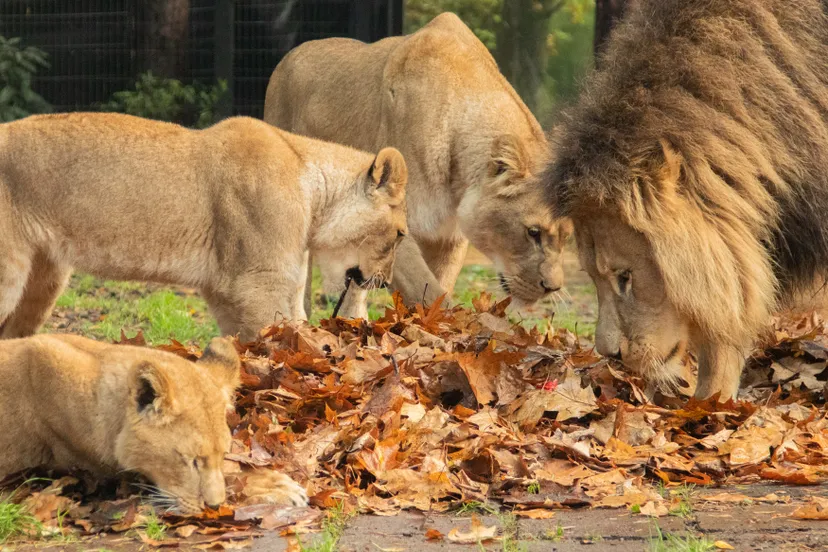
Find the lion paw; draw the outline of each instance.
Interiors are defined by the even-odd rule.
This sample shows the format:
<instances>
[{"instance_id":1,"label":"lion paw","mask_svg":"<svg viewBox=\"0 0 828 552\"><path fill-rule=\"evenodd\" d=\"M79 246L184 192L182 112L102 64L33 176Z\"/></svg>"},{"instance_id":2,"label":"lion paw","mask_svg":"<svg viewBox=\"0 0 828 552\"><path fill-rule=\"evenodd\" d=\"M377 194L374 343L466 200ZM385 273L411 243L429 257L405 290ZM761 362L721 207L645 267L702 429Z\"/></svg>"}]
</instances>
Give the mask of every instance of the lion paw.
<instances>
[{"instance_id":1,"label":"lion paw","mask_svg":"<svg viewBox=\"0 0 828 552\"><path fill-rule=\"evenodd\" d=\"M308 506L308 497L305 489L291 478L279 472L270 470L257 470L247 475L243 493L248 497L245 502L249 504L260 504L291 505L301 507Z\"/></svg>"}]
</instances>

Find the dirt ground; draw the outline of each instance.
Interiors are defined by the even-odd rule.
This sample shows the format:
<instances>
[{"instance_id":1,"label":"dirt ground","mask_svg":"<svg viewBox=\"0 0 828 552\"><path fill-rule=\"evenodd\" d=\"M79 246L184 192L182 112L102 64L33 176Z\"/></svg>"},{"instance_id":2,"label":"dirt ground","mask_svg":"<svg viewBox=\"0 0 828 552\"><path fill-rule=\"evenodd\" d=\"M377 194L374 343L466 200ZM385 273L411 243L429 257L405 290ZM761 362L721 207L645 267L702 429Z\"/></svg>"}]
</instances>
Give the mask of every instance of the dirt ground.
<instances>
[{"instance_id":1,"label":"dirt ground","mask_svg":"<svg viewBox=\"0 0 828 552\"><path fill-rule=\"evenodd\" d=\"M454 528L468 530L471 518L445 514L427 516L421 513L405 512L395 517L359 516L351 519L336 550L340 552L431 552L446 551L567 552L571 551L614 552L661 550L665 552L696 552L707 548L655 547L658 531L675 535L703 535L708 541L731 546L738 551L768 551L791 552L828 550L828 522L793 520L790 513L811 495L828 496L828 488L758 484L748 486L699 489L692 501L694 510L686 517L663 517L656 520L619 510L554 510L554 518L546 520L519 519L516 537L508 548L498 541L472 545L427 540L424 533L433 528L446 535ZM16 551L59 551L76 552L96 550L131 551L148 548L133 538L108 536L69 543L9 546ZM288 541L274 531L257 537L246 549L255 552L282 552L288 550ZM743 494L758 499L772 494L786 503L745 502L736 504L704 502L704 496L723 493ZM493 516L484 516L480 519L485 526L500 525L502 521ZM313 535L305 535L302 541L309 542Z\"/></svg>"}]
</instances>

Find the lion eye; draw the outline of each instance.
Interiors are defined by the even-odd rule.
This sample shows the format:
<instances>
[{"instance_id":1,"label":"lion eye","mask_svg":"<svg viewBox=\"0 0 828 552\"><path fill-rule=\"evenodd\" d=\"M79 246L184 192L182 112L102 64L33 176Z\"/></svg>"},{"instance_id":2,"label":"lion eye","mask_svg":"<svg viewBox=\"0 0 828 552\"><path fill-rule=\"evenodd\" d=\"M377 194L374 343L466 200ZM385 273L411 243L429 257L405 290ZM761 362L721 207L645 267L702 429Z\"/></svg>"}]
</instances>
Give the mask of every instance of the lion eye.
<instances>
[{"instance_id":1,"label":"lion eye","mask_svg":"<svg viewBox=\"0 0 828 552\"><path fill-rule=\"evenodd\" d=\"M536 226L532 226L527 228L527 233L530 238L537 243L540 244L541 240L541 232L540 228Z\"/></svg>"},{"instance_id":2,"label":"lion eye","mask_svg":"<svg viewBox=\"0 0 828 552\"><path fill-rule=\"evenodd\" d=\"M197 458L194 458L192 461L192 465L194 469L198 470L198 462Z\"/></svg>"},{"instance_id":3,"label":"lion eye","mask_svg":"<svg viewBox=\"0 0 828 552\"><path fill-rule=\"evenodd\" d=\"M397 238L400 239L404 238L407 235L401 230L397 230Z\"/></svg>"},{"instance_id":4,"label":"lion eye","mask_svg":"<svg viewBox=\"0 0 828 552\"><path fill-rule=\"evenodd\" d=\"M620 294L624 295L628 293L631 281L631 270L625 270L617 274L617 281Z\"/></svg>"}]
</instances>

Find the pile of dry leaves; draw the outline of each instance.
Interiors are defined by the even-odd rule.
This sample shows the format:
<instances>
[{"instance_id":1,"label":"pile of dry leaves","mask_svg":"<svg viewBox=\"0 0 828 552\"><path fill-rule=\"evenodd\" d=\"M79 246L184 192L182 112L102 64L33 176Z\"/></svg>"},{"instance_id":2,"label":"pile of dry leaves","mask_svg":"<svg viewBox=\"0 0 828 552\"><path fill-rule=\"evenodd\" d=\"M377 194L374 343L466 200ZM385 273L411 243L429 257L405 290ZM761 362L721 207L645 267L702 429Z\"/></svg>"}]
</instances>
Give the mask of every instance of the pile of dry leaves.
<instances>
[{"instance_id":1,"label":"pile of dry leaves","mask_svg":"<svg viewBox=\"0 0 828 552\"><path fill-rule=\"evenodd\" d=\"M388 516L408 507L437 513L469 501L501 503L521 517L544 518L555 508L627 508L653 517L667 514L672 505L657 486L774 480L795 484L818 484L828 479L828 418L825 407L828 343L822 321L814 316L780 318L746 371L742 400L718 404L652 390L564 329L543 334L508 323L504 313L507 304L483 295L472 310L408 309L399 300L375 323L337 319L323 322L321 328L285 324L272 327L259 342L243 347L243 386L230 422L235 441L225 464L232 506L198 519L169 519L177 536L202 535L204 545L247 539L257 529L300 531L319 523L319 510L256 505L247 474L251 468L281 470L305 485L316 508L344 502L346 509ZM64 479L42 491L25 490L41 518L52 523L64 512L63 526L86 532L123 531L147 521L137 498L122 490L106 501L92 483ZM165 348L194 359L198 352L176 344ZM828 511L815 504L813 516L828 516ZM689 363L685 380L694 385Z\"/></svg>"}]
</instances>

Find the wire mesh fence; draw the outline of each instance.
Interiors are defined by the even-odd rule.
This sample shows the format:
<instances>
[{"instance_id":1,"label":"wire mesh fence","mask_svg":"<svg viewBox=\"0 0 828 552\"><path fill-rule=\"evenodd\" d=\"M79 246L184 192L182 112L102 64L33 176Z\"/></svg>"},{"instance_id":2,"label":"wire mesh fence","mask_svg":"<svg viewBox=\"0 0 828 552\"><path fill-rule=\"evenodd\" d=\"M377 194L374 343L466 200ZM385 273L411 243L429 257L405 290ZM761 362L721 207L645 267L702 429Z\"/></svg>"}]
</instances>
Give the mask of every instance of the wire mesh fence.
<instances>
[{"instance_id":1,"label":"wire mesh fence","mask_svg":"<svg viewBox=\"0 0 828 552\"><path fill-rule=\"evenodd\" d=\"M39 72L34 78L34 88L59 111L89 109L109 99L114 92L132 87L138 75L146 71L187 82L197 81L208 83L224 78L230 87L229 112L260 117L262 113L265 89L272 70L289 50L304 41L335 36L344 36L373 41L402 32L403 0L0 0L0 36L22 38L25 45L38 47L49 54L50 68Z\"/></svg>"}]
</instances>

